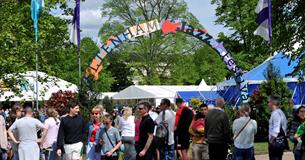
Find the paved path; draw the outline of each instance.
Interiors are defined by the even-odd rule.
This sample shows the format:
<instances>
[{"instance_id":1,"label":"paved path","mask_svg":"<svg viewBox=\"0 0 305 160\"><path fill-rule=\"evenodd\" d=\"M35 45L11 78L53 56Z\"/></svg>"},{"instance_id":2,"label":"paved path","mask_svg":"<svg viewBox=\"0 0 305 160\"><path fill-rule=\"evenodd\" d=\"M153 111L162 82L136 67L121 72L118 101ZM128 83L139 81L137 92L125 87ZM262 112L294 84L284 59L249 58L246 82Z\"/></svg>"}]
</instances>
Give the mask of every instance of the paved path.
<instances>
[{"instance_id":1,"label":"paved path","mask_svg":"<svg viewBox=\"0 0 305 160\"><path fill-rule=\"evenodd\" d=\"M294 160L293 153L291 152L285 152L283 156L283 160ZM255 158L257 160L269 160L269 159L268 155L256 155Z\"/></svg>"}]
</instances>

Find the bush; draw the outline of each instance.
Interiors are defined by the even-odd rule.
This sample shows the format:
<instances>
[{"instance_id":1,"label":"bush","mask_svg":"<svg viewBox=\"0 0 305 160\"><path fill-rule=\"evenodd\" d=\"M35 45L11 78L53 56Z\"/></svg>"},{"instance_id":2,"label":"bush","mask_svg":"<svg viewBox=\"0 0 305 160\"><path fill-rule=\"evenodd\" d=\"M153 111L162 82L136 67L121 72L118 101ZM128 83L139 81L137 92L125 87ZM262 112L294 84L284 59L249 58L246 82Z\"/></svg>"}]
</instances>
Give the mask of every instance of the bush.
<instances>
[{"instance_id":1,"label":"bush","mask_svg":"<svg viewBox=\"0 0 305 160\"><path fill-rule=\"evenodd\" d=\"M279 72L280 73L278 68L277 68L270 62L267 68L264 73L264 75L267 81L263 82L258 89L254 91L253 95L250 98L249 104L253 111L251 117L256 120L258 125L258 134L257 132L256 137L258 140L262 140L267 139L268 133L269 122L270 114L271 111L268 107L268 100L269 96L274 95L279 96L281 99L281 103L280 105L288 120L289 119L291 118L292 108L292 103L291 99L292 95L291 91L288 87L287 85L280 76Z\"/></svg>"},{"instance_id":2,"label":"bush","mask_svg":"<svg viewBox=\"0 0 305 160\"><path fill-rule=\"evenodd\" d=\"M47 108L55 108L60 116L61 116L67 113L68 110L67 107L66 107L69 101L74 99L75 101L76 97L76 94L70 91L63 91L61 90L55 93L52 93L52 95L49 100L45 102L44 106Z\"/></svg>"}]
</instances>

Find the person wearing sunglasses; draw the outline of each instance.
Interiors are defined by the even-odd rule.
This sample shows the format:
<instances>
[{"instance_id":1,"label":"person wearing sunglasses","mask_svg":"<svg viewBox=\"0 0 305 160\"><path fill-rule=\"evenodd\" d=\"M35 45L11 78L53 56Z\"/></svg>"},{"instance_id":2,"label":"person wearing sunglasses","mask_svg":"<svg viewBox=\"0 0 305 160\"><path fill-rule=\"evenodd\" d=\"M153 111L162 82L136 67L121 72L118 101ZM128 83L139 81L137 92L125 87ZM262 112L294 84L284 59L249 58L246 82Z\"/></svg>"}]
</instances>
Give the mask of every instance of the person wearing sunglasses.
<instances>
[{"instance_id":1,"label":"person wearing sunglasses","mask_svg":"<svg viewBox=\"0 0 305 160\"><path fill-rule=\"evenodd\" d=\"M152 147L154 128L155 126L154 122L150 116L148 112L151 107L150 103L146 101L143 101L139 103L137 110L138 113L142 118L139 129L140 131L138 144L136 149L137 153L137 155L136 159L139 160L149 160L153 159L154 151L155 151L153 145Z\"/></svg>"},{"instance_id":2,"label":"person wearing sunglasses","mask_svg":"<svg viewBox=\"0 0 305 160\"><path fill-rule=\"evenodd\" d=\"M97 105L92 109L91 116L91 121L89 122L88 129L88 135L86 149L86 159L89 160L100 160L101 158L101 153L100 155L101 150L101 146L99 143L99 132L105 128L103 124L102 122L101 124L101 118L103 115L103 113L104 109L102 105Z\"/></svg>"}]
</instances>

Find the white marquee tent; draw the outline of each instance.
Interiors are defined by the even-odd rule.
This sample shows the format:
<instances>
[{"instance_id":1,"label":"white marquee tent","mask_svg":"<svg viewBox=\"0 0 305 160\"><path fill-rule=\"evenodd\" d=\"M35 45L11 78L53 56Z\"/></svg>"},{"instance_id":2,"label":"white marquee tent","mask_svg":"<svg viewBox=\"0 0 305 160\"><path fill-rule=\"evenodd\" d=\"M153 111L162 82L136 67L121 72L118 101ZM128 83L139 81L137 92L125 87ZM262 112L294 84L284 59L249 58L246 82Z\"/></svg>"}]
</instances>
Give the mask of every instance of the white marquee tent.
<instances>
[{"instance_id":1,"label":"white marquee tent","mask_svg":"<svg viewBox=\"0 0 305 160\"><path fill-rule=\"evenodd\" d=\"M36 96L36 72L34 71L30 71L20 74L21 75L19 76L23 78L19 78L22 83L23 84L16 84L20 91L20 94L17 95L16 93L9 89L10 90L5 90L0 93L0 101L7 101L5 100L14 101L31 101L35 100ZM38 100L40 101L47 100L51 97L52 93L58 92L59 90L77 92L78 89L77 86L71 83L53 76L50 76L43 72L38 72L38 91L39 89L38 96Z\"/></svg>"},{"instance_id":2,"label":"white marquee tent","mask_svg":"<svg viewBox=\"0 0 305 160\"><path fill-rule=\"evenodd\" d=\"M162 85L134 85L130 86L116 94L112 97L113 99L118 101L131 100L152 99L154 99L154 103L157 104L164 98L167 98L173 102L175 98L178 91L209 91L216 90L216 86L208 86L204 80L203 79L199 86L192 85L188 86L184 86Z\"/></svg>"}]
</instances>

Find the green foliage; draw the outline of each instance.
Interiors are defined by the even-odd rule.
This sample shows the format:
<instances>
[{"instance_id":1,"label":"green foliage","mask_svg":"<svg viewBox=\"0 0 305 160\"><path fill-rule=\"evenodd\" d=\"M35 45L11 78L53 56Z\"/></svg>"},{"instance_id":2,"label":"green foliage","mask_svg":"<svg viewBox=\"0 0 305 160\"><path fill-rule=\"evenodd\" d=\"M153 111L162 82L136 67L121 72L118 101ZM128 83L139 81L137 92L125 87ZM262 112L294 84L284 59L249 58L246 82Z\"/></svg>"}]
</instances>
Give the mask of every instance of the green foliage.
<instances>
[{"instance_id":1,"label":"green foliage","mask_svg":"<svg viewBox=\"0 0 305 160\"><path fill-rule=\"evenodd\" d=\"M200 105L202 104L201 100L198 98L194 98L196 97L192 98L191 97L190 104L191 105L193 109L197 111L198 110Z\"/></svg>"},{"instance_id":2,"label":"green foliage","mask_svg":"<svg viewBox=\"0 0 305 160\"><path fill-rule=\"evenodd\" d=\"M102 102L103 105L105 110L109 113L113 110L114 106L112 98L110 98L108 96L104 97L104 98Z\"/></svg>"},{"instance_id":3,"label":"green foliage","mask_svg":"<svg viewBox=\"0 0 305 160\"><path fill-rule=\"evenodd\" d=\"M203 47L197 50L193 56L193 63L195 64L196 68L195 73L197 73L199 77L199 83L197 80L197 84L200 83L201 79L204 79L207 83L208 84L216 84L216 82L222 82L226 76L227 78L230 73L229 72L229 71L225 65L222 60L213 49L206 45L203 46Z\"/></svg>"},{"instance_id":4,"label":"green foliage","mask_svg":"<svg viewBox=\"0 0 305 160\"><path fill-rule=\"evenodd\" d=\"M5 74L12 73L18 73L26 71L35 70L35 53L38 53L39 57L38 63L39 65L39 70L47 73L51 75L54 75L69 81L75 83L73 76L69 77L73 71L71 66L76 63L76 49L69 41L68 29L67 27L68 21L50 15L47 11L56 4L66 10L64 6L65 1L59 0L46 2L46 7L39 20L39 36L38 45L36 49L35 42L33 24L30 14L30 1L24 1L6 0L1 2L0 7L0 21L1 25L0 30L0 52L1 56L0 63L0 78L2 79Z\"/></svg>"},{"instance_id":5,"label":"green foliage","mask_svg":"<svg viewBox=\"0 0 305 160\"><path fill-rule=\"evenodd\" d=\"M99 49L95 43L93 42L91 38L86 37L81 40L81 65L82 71L84 71L88 66L88 64L91 64L92 58L96 56L96 55L99 51ZM111 91L111 89L112 85L115 81L111 74L111 72L103 72L103 71L100 73L99 80L95 81L91 81L90 91L95 92L106 92ZM104 64L103 68L108 68L109 64L107 61L102 64ZM85 72L81 72L83 73L82 77L83 77ZM77 67L76 66L75 71L77 71ZM77 74L79 73L77 72L74 73ZM79 77L76 75L75 75L75 77Z\"/></svg>"},{"instance_id":6,"label":"green foliage","mask_svg":"<svg viewBox=\"0 0 305 160\"><path fill-rule=\"evenodd\" d=\"M120 56L122 55L118 54L113 54L108 58L109 60L109 64L106 69L106 72L110 72L114 80L111 86L111 91L114 92L118 92L134 84L132 81L133 72L132 68L128 65L128 63L123 61Z\"/></svg>"},{"instance_id":7,"label":"green foliage","mask_svg":"<svg viewBox=\"0 0 305 160\"><path fill-rule=\"evenodd\" d=\"M192 63L192 57L182 56L183 55L192 54L196 49L202 47L201 42L180 32L174 35L164 35L159 31L144 37L140 37L131 41L127 44L120 46L120 51L116 50L114 54L120 53L121 57L121 61L126 62L127 68L130 68L134 71L133 76L138 78L140 84L194 84L200 78L193 72L187 79L186 76L179 79L182 75L185 75L187 69L183 69L183 65L192 68L196 67ZM109 19L101 28L99 34L100 38L104 41L110 36L116 33L121 33L127 28L131 26L155 19L158 19L160 22L166 19L183 19L187 21L195 27L201 27L198 21L191 13L187 11L187 4L182 0L177 0L157 1L143 0L139 1L135 0L107 0L103 5L101 15ZM187 62L187 64L182 62L184 58Z\"/></svg>"},{"instance_id":8,"label":"green foliage","mask_svg":"<svg viewBox=\"0 0 305 160\"><path fill-rule=\"evenodd\" d=\"M299 0L292 0L288 1L278 0L272 0L272 15L273 37L272 51L270 51L268 42L265 41L260 37L253 34L258 26L255 22L256 16L255 10L258 0L212 0L212 4L217 4L216 14L217 18L216 24L222 24L226 27L231 30L232 34L226 36L222 34L219 35L220 39L223 40L226 48L233 53L233 55L244 69L248 70L262 62L272 52L277 51L293 51L293 47L296 43L300 43L299 50L293 53L296 53L294 57L300 56L300 51L305 50L305 41L303 40L305 36L305 13L303 8L305 7L305 1ZM298 67L295 72L303 70L303 67ZM304 66L303 59L299 66Z\"/></svg>"},{"instance_id":9,"label":"green foliage","mask_svg":"<svg viewBox=\"0 0 305 160\"><path fill-rule=\"evenodd\" d=\"M268 97L272 95L276 95L280 97L281 97L281 103L280 105L287 118L290 119L291 115L292 107L292 103L291 99L292 95L291 91L288 87L287 85L282 79L279 74L279 69L275 67L271 62L268 66L268 67L264 73L264 75L267 81L263 82L259 88L259 89L255 91L253 95L250 98L249 104L253 110L252 115L259 125L258 126L258 132L256 136L260 139L266 137L268 134L268 120L270 116L270 110L268 107Z\"/></svg>"}]
</instances>

